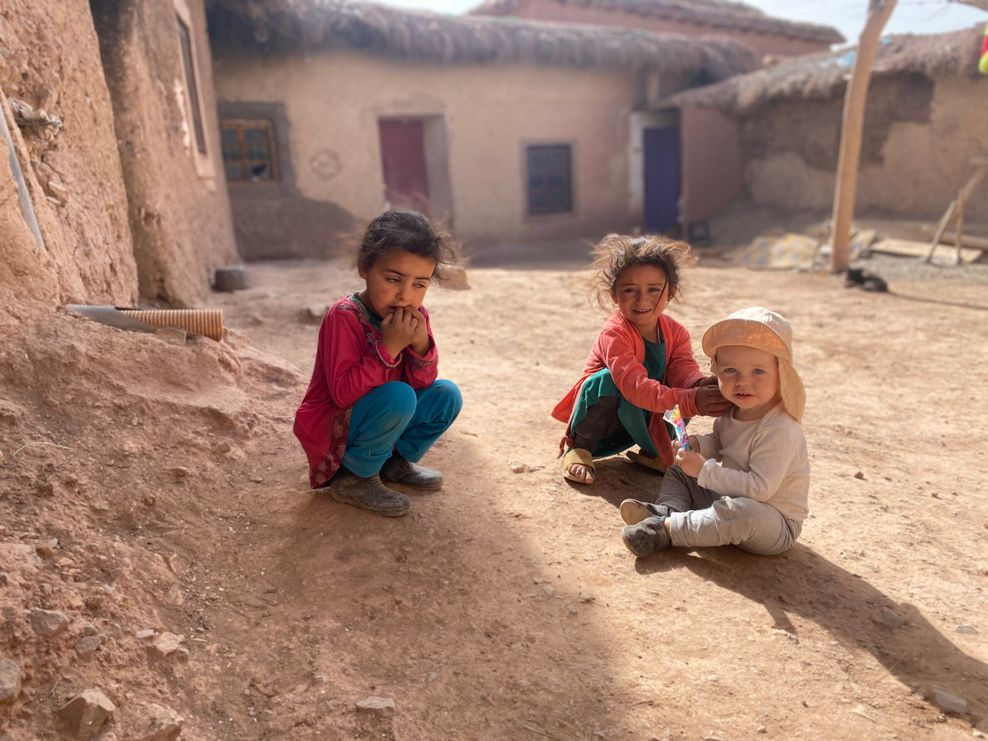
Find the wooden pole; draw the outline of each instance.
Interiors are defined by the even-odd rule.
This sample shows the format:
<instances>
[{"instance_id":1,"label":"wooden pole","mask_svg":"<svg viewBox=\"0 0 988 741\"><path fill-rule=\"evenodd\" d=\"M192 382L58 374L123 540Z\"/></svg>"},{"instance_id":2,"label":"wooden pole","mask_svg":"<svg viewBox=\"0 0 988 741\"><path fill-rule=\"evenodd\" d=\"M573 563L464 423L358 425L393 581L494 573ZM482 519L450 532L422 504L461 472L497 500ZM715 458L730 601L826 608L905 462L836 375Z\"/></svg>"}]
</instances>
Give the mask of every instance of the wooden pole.
<instances>
[{"instance_id":1,"label":"wooden pole","mask_svg":"<svg viewBox=\"0 0 988 741\"><path fill-rule=\"evenodd\" d=\"M971 161L976 167L974 172L964 186L959 190L956 198L952 201L939 224L932 240L930 250L926 258L926 262L931 262L934 252L941 239L948 224L953 217L956 221L955 235L957 251L957 263L960 264L960 252L963 238L962 234L965 204L980 184L988 175L988 166L983 157L977 157Z\"/></svg>"},{"instance_id":2,"label":"wooden pole","mask_svg":"<svg viewBox=\"0 0 988 741\"><path fill-rule=\"evenodd\" d=\"M840 149L837 168L833 215L832 246L832 271L836 273L845 272L849 266L849 251L859 168L865 108L870 77L882 31L896 4L896 0L869 0L868 18L859 39L854 67L845 95Z\"/></svg>"}]
</instances>

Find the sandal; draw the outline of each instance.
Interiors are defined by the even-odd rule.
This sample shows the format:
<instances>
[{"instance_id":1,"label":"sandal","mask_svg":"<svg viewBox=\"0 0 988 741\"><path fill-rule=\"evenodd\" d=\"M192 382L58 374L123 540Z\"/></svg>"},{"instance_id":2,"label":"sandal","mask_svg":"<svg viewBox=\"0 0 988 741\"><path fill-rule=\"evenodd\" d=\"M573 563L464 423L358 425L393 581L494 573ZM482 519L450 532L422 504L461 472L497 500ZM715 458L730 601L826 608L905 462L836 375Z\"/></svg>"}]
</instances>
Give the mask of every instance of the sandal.
<instances>
[{"instance_id":1,"label":"sandal","mask_svg":"<svg viewBox=\"0 0 988 741\"><path fill-rule=\"evenodd\" d=\"M651 456L640 451L629 451L625 454L631 461L644 467L646 467L663 474L665 473L666 468L660 458Z\"/></svg>"},{"instance_id":2,"label":"sandal","mask_svg":"<svg viewBox=\"0 0 988 741\"><path fill-rule=\"evenodd\" d=\"M562 473L564 478L573 482L588 485L593 483L595 476L595 467L592 455L588 450L580 448L572 448L565 453L562 460ZM585 466L590 474L590 479L579 478L570 473L569 468L575 464Z\"/></svg>"}]
</instances>

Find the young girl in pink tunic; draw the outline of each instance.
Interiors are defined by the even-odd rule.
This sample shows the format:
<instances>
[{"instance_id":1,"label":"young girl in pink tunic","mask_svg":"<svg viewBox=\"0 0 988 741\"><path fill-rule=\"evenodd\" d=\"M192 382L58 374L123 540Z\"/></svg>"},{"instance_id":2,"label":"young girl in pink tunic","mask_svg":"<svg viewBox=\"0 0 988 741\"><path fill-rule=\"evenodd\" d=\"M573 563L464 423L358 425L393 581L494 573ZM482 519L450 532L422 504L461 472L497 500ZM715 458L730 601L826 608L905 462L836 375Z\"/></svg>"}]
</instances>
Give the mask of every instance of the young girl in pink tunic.
<instances>
[{"instance_id":1,"label":"young girl in pink tunic","mask_svg":"<svg viewBox=\"0 0 988 741\"><path fill-rule=\"evenodd\" d=\"M442 474L416 464L456 418L463 403L458 387L449 380L437 380L438 354L427 311L422 303L438 266L455 258L454 249L435 233L425 216L411 211L388 211L375 218L367 228L358 255L358 271L366 286L363 291L340 298L329 308L320 328L314 368L310 384L295 417L294 432L308 457L311 488L326 488L334 499L386 516L402 516L410 510L410 499L381 481L434 490L442 486Z\"/></svg>"}]
</instances>

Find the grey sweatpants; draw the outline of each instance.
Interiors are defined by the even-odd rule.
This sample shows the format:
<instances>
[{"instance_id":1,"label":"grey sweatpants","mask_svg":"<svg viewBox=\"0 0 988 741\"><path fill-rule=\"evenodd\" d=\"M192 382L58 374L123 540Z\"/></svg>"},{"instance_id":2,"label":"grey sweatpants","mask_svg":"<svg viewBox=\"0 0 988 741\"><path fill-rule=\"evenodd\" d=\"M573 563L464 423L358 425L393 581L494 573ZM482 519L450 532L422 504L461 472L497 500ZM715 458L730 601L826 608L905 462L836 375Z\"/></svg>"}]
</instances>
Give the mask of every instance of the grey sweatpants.
<instances>
[{"instance_id":1,"label":"grey sweatpants","mask_svg":"<svg viewBox=\"0 0 988 741\"><path fill-rule=\"evenodd\" d=\"M775 507L744 497L727 497L698 485L697 480L683 472L679 466L671 466L664 475L656 503L665 505L674 511L669 518L672 545L683 547L706 547L732 544L755 554L770 555L782 553L790 549L801 532L801 522L786 519Z\"/></svg>"}]
</instances>

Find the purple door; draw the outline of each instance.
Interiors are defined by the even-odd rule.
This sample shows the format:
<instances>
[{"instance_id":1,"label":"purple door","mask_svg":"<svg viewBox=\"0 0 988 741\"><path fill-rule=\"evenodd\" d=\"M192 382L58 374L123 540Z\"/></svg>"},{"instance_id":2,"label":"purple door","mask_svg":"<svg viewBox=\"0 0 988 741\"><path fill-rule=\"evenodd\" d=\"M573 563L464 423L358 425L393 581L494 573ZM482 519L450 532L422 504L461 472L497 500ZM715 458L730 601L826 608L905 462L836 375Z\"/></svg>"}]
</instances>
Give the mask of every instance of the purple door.
<instances>
[{"instance_id":1,"label":"purple door","mask_svg":"<svg viewBox=\"0 0 988 741\"><path fill-rule=\"evenodd\" d=\"M645 182L644 197L644 228L646 232L661 233L675 229L678 225L679 177L679 137L677 128L645 128L644 133L644 178Z\"/></svg>"}]
</instances>

